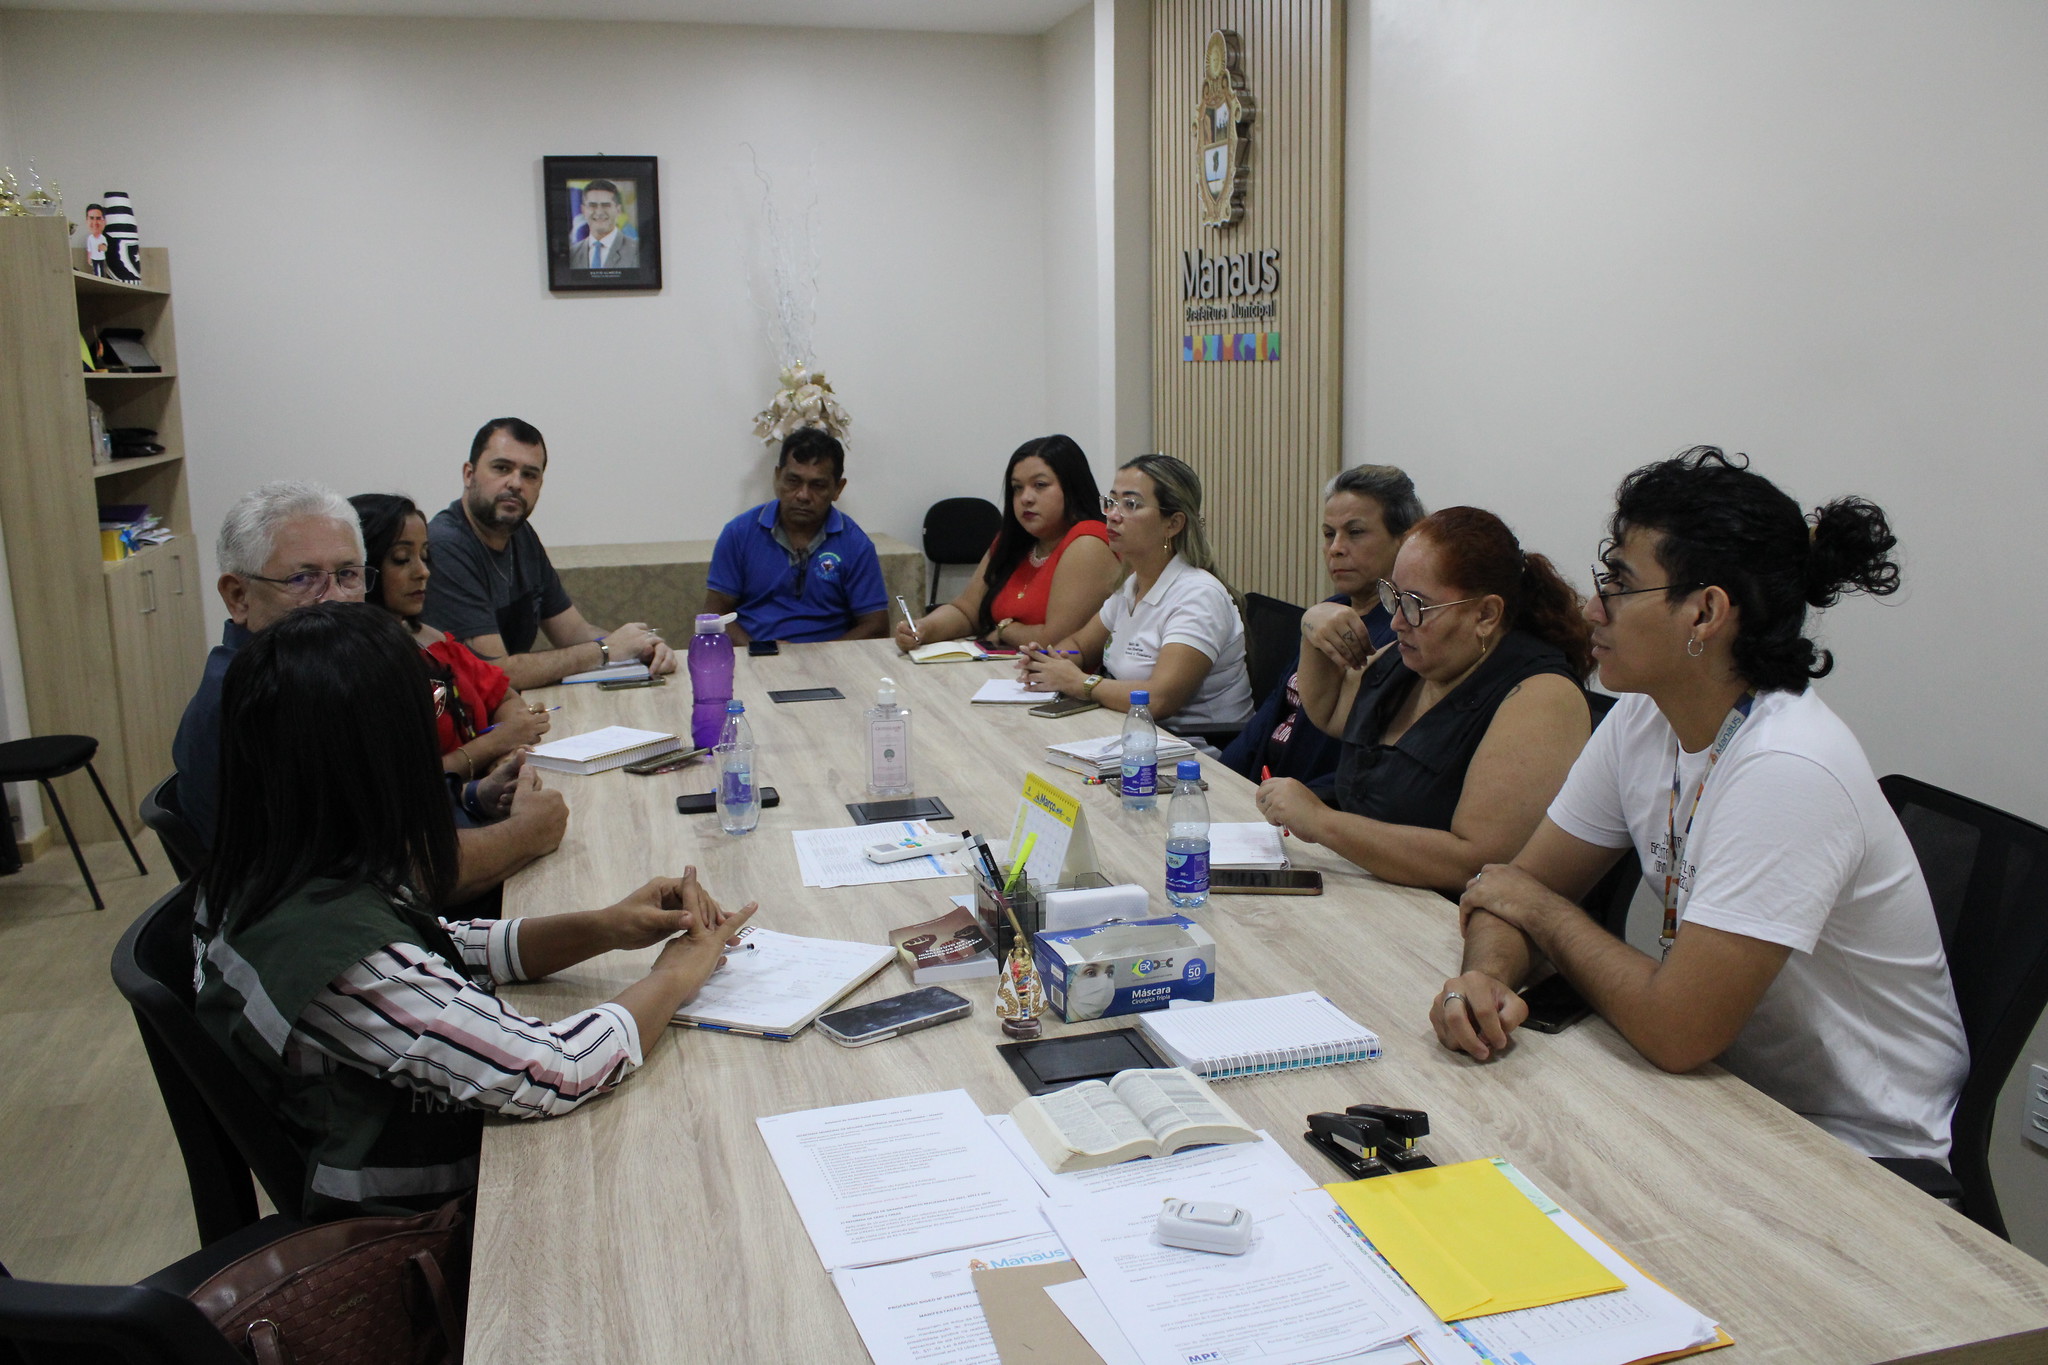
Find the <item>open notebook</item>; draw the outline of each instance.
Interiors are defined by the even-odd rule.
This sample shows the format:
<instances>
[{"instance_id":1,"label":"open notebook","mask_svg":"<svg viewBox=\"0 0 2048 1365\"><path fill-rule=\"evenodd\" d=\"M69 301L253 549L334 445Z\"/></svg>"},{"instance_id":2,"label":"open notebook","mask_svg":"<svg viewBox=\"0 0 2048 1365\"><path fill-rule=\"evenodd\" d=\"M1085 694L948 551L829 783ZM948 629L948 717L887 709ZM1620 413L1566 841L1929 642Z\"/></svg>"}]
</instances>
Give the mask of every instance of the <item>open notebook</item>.
<instances>
[{"instance_id":1,"label":"open notebook","mask_svg":"<svg viewBox=\"0 0 2048 1365\"><path fill-rule=\"evenodd\" d=\"M672 1022L681 1025L788 1041L896 956L891 946L781 934L749 924L740 934L742 947L734 949L693 1000L675 1013Z\"/></svg>"},{"instance_id":2,"label":"open notebook","mask_svg":"<svg viewBox=\"0 0 2048 1365\"><path fill-rule=\"evenodd\" d=\"M1382 1052L1379 1039L1316 992L1182 1007L1140 1014L1137 1021L1150 1041L1175 1064L1206 1078L1219 1079L1378 1058Z\"/></svg>"}]
</instances>

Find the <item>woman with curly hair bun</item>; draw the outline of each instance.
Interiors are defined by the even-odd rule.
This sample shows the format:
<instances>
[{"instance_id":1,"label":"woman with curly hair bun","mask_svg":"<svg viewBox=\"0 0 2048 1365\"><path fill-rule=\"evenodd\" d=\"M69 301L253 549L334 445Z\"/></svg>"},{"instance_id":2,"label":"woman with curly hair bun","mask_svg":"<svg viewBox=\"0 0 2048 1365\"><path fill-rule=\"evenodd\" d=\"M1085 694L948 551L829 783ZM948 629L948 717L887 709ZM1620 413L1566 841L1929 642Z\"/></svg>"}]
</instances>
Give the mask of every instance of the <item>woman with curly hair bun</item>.
<instances>
[{"instance_id":1,"label":"woman with curly hair bun","mask_svg":"<svg viewBox=\"0 0 2048 1365\"><path fill-rule=\"evenodd\" d=\"M1880 507L1846 497L1807 514L1741 457L1699 447L1632 472L1621 485L1586 612L1602 685L1625 695L1589 742L1539 828L1511 864L1482 868L1460 902L1465 931L1462 974L1447 982L1430 1011L1440 1041L1482 1060L1500 1055L1528 1011L1515 991L1548 962L1657 1067L1681 1073L1713 1060L1866 1155L1943 1160L1968 1055L1937 923L1918 861L1854 734L1807 685L1835 662L1804 633L1807 614L1854 590L1880 596L1897 590L1896 540ZM1649 890L1661 901L1661 955L1647 955L1610 935L1573 903L1632 845L1640 856Z\"/></svg>"}]
</instances>

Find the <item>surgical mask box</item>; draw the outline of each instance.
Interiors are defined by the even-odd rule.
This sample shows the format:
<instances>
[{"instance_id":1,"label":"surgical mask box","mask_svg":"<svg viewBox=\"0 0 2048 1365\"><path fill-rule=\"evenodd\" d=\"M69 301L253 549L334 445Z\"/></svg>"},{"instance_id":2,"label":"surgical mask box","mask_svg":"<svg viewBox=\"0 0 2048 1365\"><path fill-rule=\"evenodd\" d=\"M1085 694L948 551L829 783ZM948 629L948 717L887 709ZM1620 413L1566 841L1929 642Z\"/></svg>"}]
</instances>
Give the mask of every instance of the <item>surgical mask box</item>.
<instances>
[{"instance_id":1,"label":"surgical mask box","mask_svg":"<svg viewBox=\"0 0 2048 1365\"><path fill-rule=\"evenodd\" d=\"M1210 933L1185 916L1170 916L1067 930L1042 931L1034 936L1034 957L1052 1009L1066 1022L1163 1009L1176 1000L1211 1002L1215 997L1216 945Z\"/></svg>"}]
</instances>

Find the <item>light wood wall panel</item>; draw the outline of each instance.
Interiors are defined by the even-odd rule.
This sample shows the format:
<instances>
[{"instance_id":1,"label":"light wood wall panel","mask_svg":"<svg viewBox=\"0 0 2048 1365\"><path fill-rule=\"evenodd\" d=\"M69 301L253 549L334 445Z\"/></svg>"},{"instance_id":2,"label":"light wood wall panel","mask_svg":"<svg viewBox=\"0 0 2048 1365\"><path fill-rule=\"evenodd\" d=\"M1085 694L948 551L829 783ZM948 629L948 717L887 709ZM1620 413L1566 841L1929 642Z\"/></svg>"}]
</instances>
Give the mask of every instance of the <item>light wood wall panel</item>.
<instances>
[{"instance_id":1,"label":"light wood wall panel","mask_svg":"<svg viewBox=\"0 0 2048 1365\"><path fill-rule=\"evenodd\" d=\"M1209 527L1225 575L1234 586L1307 604L1327 594L1319 553L1320 490L1341 460L1341 328L1343 219L1344 5L1342 0L1157 0L1154 13L1153 116L1153 426L1158 449L1188 461L1203 479ZM1243 216L1228 227L1203 227L1195 115L1201 97L1206 40L1218 28L1241 34L1247 92L1255 103ZM1199 248L1211 257L1278 248L1281 277L1272 321L1186 322L1182 254ZM1184 361L1183 336L1278 331L1281 358L1268 361Z\"/></svg>"}]
</instances>

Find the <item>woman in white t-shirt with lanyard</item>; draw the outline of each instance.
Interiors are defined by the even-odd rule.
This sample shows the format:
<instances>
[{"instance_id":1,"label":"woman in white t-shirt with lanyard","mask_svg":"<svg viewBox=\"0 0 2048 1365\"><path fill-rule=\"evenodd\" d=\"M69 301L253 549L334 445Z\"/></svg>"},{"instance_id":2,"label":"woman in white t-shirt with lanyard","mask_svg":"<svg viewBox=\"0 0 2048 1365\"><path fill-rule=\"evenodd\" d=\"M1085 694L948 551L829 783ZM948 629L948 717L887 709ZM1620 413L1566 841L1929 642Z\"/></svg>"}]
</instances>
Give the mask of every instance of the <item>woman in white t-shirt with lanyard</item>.
<instances>
[{"instance_id":1,"label":"woman in white t-shirt with lanyard","mask_svg":"<svg viewBox=\"0 0 2048 1365\"><path fill-rule=\"evenodd\" d=\"M1186 463L1164 454L1146 454L1122 465L1103 504L1108 542L1129 576L1082 628L1048 649L1039 643L1025 645L1019 659L1020 675L1033 687L1092 700L1109 710L1128 710L1133 691L1148 692L1148 709L1157 722L1172 718L1175 733L1217 735L1240 730L1252 711L1242 620L1229 588L1217 577L1201 511L1202 490L1198 477Z\"/></svg>"},{"instance_id":2,"label":"woman in white t-shirt with lanyard","mask_svg":"<svg viewBox=\"0 0 2048 1365\"><path fill-rule=\"evenodd\" d=\"M1898 588L1894 537L1880 508L1860 498L1840 499L1807 516L1775 485L1711 447L1698 447L1624 479L1586 608L1601 684L1624 695L1590 740L1544 820L1512 864L1486 866L1463 895L1463 973L1446 983L1430 1009L1438 1039L1483 1061L1500 1055L1528 1010L1514 991L1552 965L1652 1063L1678 1073L1715 1061L1868 1156L1947 1158L1954 1105L1969 1061L1935 915L1915 854L1852 732L1807 685L1834 661L1802 634L1808 607L1827 608L1846 590L1885 596ZM1574 904L1631 844L1662 907L1661 956L1646 955L1612 936Z\"/></svg>"}]
</instances>

